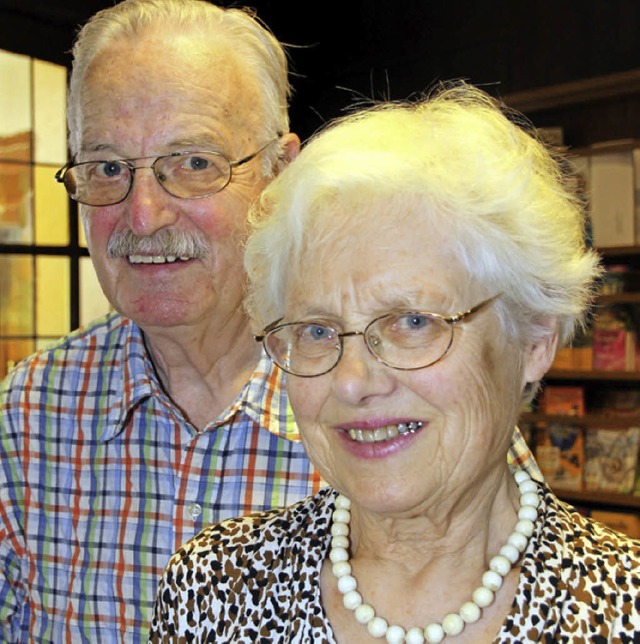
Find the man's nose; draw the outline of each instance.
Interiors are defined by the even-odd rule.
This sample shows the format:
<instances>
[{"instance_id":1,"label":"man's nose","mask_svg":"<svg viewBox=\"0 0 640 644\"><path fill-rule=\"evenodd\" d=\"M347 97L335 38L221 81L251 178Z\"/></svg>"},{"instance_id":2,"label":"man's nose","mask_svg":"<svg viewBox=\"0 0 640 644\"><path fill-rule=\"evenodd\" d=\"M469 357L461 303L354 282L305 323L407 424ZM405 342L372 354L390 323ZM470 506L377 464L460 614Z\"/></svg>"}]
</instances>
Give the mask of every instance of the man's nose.
<instances>
[{"instance_id":1,"label":"man's nose","mask_svg":"<svg viewBox=\"0 0 640 644\"><path fill-rule=\"evenodd\" d=\"M177 209L175 203L175 198L170 195L163 189L150 165L137 166L132 175L132 185L129 194L124 202L130 229L139 236L149 236L162 228L174 224L177 219Z\"/></svg>"}]
</instances>

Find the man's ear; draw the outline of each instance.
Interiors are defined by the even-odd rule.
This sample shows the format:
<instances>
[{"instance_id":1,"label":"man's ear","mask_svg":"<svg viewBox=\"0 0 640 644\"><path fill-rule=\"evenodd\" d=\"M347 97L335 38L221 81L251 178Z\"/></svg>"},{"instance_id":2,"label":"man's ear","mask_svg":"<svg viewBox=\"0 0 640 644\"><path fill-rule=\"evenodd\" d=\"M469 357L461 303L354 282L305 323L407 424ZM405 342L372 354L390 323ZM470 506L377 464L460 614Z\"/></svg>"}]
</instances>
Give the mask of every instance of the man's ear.
<instances>
[{"instance_id":1,"label":"man's ear","mask_svg":"<svg viewBox=\"0 0 640 644\"><path fill-rule=\"evenodd\" d=\"M539 326L543 329L543 333L540 338L532 343L528 348L525 357L525 367L523 372L525 383L540 381L546 373L551 367L554 360L558 344L558 319L553 317L540 321Z\"/></svg>"},{"instance_id":2,"label":"man's ear","mask_svg":"<svg viewBox=\"0 0 640 644\"><path fill-rule=\"evenodd\" d=\"M283 135L281 140L282 148L282 152L276 161L275 174L279 174L298 154L300 150L301 144L300 140L297 134L289 132Z\"/></svg>"}]
</instances>

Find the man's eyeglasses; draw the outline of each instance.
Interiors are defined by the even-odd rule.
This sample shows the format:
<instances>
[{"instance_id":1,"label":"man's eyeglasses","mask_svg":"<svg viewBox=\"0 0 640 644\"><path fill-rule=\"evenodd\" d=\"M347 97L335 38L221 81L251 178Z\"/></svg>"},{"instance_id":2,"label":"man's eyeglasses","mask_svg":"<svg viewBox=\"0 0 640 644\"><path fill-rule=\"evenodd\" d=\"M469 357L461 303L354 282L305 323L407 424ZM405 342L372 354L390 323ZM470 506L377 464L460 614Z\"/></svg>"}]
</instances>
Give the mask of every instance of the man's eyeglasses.
<instances>
[{"instance_id":1,"label":"man's eyeglasses","mask_svg":"<svg viewBox=\"0 0 640 644\"><path fill-rule=\"evenodd\" d=\"M205 151L187 152L178 152L157 157L143 157L135 159L115 160L101 160L67 164L56 173L55 178L59 183L63 183L70 197L83 204L93 206L104 206L117 204L125 200L132 188L136 169L151 168L157 180L163 189L173 196L186 199L204 198L222 191L231 181L233 169L250 161L280 138L282 134L278 135L255 152L237 161L230 161L222 153ZM147 165L135 165L136 162L154 159Z\"/></svg>"},{"instance_id":2,"label":"man's eyeglasses","mask_svg":"<svg viewBox=\"0 0 640 644\"><path fill-rule=\"evenodd\" d=\"M289 374L304 377L316 377L327 373L335 368L342 356L344 338L352 336L362 336L369 351L377 360L390 367L401 370L415 370L428 367L440 361L447 353L452 345L455 325L466 321L494 301L500 293L462 312L449 316L420 311L411 311L385 314L371 321L363 331L340 332L330 326L316 322L296 322L280 324L280 319L267 326L262 334L255 336L256 341L262 342L267 353L275 364Z\"/></svg>"}]
</instances>

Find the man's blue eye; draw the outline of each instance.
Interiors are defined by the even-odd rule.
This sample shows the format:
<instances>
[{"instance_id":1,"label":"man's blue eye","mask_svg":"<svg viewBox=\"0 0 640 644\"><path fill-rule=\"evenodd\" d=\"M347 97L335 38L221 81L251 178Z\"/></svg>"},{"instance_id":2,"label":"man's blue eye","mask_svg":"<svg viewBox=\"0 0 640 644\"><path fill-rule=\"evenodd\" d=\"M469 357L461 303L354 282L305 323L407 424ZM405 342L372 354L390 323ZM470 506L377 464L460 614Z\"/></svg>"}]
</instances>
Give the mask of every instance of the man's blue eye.
<instances>
[{"instance_id":1,"label":"man's blue eye","mask_svg":"<svg viewBox=\"0 0 640 644\"><path fill-rule=\"evenodd\" d=\"M119 175L123 172L122 164L115 162L102 162L98 167L98 173L105 177L115 177Z\"/></svg>"}]
</instances>

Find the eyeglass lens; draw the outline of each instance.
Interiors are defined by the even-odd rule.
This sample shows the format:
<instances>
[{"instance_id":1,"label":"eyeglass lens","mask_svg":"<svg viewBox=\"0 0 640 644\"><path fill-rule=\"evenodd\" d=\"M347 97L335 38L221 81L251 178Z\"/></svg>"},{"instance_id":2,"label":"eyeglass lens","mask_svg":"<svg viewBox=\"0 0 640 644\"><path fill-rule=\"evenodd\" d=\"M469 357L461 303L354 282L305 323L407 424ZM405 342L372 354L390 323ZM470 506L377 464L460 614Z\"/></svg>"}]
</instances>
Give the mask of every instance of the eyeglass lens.
<instances>
[{"instance_id":1,"label":"eyeglass lens","mask_svg":"<svg viewBox=\"0 0 640 644\"><path fill-rule=\"evenodd\" d=\"M102 161L81 163L68 169L64 176L65 187L72 198L87 205L100 206L118 203L126 198L132 185L135 169L152 168L159 183L171 195L182 198L189 198L207 196L220 191L229 183L231 176L231 167L229 161L221 155L209 152L163 156L158 158L149 166L133 166L124 161Z\"/></svg>"},{"instance_id":2,"label":"eyeglass lens","mask_svg":"<svg viewBox=\"0 0 640 644\"><path fill-rule=\"evenodd\" d=\"M268 333L265 339L265 348L276 364L286 371L295 375L311 377L325 373L334 368L341 358L344 336L363 335L369 351L383 363L399 369L416 369L426 367L440 360L447 353L453 338L453 327L442 317L426 313L410 313L406 314L390 314L376 319L362 332L340 334L333 328L318 323L294 323L281 326Z\"/></svg>"}]
</instances>

